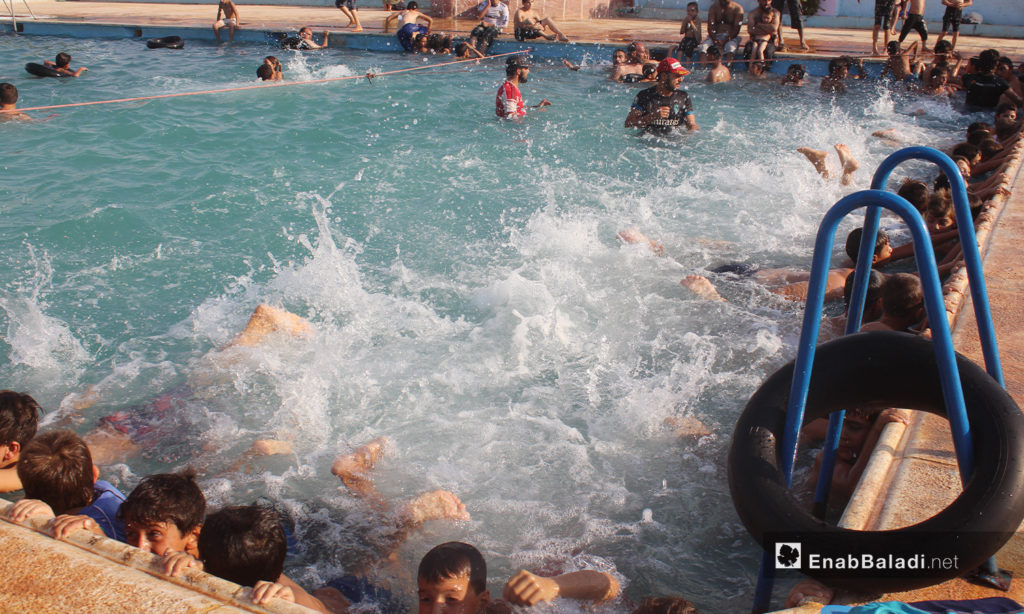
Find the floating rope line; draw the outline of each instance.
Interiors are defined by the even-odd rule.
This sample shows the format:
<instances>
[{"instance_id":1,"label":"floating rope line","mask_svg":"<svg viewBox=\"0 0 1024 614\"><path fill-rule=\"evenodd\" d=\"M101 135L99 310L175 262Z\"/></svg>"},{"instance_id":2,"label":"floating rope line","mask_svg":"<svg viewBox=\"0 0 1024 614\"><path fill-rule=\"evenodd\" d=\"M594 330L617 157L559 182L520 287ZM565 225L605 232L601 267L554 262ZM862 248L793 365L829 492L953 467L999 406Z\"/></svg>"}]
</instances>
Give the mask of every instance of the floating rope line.
<instances>
[{"instance_id":1,"label":"floating rope line","mask_svg":"<svg viewBox=\"0 0 1024 614\"><path fill-rule=\"evenodd\" d=\"M228 88L190 92L183 92L117 99L20 108L14 112L25 112L107 104L132 102L229 92L297 85L317 84L345 80L365 78L372 81L374 77L428 69L513 55L529 53L529 49L525 50L492 55L481 58L466 59L376 73L369 72L364 75L356 75L300 81L275 82Z\"/></svg>"}]
</instances>

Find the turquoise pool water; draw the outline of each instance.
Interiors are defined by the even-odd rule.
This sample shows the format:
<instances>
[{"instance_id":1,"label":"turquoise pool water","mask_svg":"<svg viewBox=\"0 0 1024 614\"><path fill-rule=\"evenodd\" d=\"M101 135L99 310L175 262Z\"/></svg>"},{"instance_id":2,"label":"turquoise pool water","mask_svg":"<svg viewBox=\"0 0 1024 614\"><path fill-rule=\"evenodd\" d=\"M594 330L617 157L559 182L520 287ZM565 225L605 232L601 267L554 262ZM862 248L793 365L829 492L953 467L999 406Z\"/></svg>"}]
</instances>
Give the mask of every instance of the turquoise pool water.
<instances>
[{"instance_id":1,"label":"turquoise pool water","mask_svg":"<svg viewBox=\"0 0 1024 614\"><path fill-rule=\"evenodd\" d=\"M759 556L731 509L723 466L731 427L745 400L767 373L791 358L802 310L749 282L718 280L728 304L702 302L678 284L682 276L734 261L807 268L813 235L824 209L850 190L820 179L795 148L847 143L863 165L856 187L867 187L872 169L892 150L870 137L872 131L896 127L912 144L947 144L968 121L943 103L927 103L920 119L905 114L918 106L865 84L837 103L812 87L784 91L773 82L738 81L715 87L687 78L701 132L663 141L639 136L621 127L636 89L605 82L602 70L537 66L522 91L529 104L547 97L555 106L518 124L500 123L493 116L494 93L502 78L501 61L377 78L62 110L47 122L0 124L3 137L0 296L0 378L6 387L30 392L52 411L49 421L87 432L102 416L187 384L187 426L141 457L104 469L105 476L129 489L144 474L196 463L208 471L202 483L213 506L267 495L321 519L321 537L292 568L293 576L311 586L352 566L365 545L346 528L372 526L366 510L336 489L328 468L335 454L384 434L394 442L375 475L382 493L397 502L437 487L457 493L474 517L468 524L431 523L402 550L407 570L434 543L459 538L480 545L491 561L491 588L519 566L563 571L590 564L621 574L629 597L673 593L688 596L708 613L748 609ZM22 107L251 84L263 55L278 55L293 81L385 71L433 61L410 56L332 51L304 56L263 47L190 44L183 52L147 51L140 42L0 36L0 77L19 86ZM306 316L316 331L307 340L274 337L261 347L221 351L262 301ZM254 439L290 439L296 455L266 463L266 471L227 470ZM22 72L23 63L51 58L64 49L92 70L79 80L38 80ZM616 231L633 226L664 243L665 256L617 240ZM699 441L680 439L665 420L696 417L713 432ZM90 387L99 400L83 412L73 408Z\"/></svg>"}]
</instances>

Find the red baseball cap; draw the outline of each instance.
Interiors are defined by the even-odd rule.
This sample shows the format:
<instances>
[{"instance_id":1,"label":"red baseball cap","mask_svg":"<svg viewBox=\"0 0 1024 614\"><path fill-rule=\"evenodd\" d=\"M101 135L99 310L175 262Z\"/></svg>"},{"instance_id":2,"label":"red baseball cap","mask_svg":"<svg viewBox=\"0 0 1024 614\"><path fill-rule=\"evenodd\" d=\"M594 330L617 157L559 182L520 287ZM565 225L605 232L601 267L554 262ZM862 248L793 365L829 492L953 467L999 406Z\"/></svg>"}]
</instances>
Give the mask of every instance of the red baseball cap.
<instances>
[{"instance_id":1,"label":"red baseball cap","mask_svg":"<svg viewBox=\"0 0 1024 614\"><path fill-rule=\"evenodd\" d=\"M683 67L677 59L673 58L665 58L657 65L657 73L668 72L682 76L690 74L690 71Z\"/></svg>"}]
</instances>

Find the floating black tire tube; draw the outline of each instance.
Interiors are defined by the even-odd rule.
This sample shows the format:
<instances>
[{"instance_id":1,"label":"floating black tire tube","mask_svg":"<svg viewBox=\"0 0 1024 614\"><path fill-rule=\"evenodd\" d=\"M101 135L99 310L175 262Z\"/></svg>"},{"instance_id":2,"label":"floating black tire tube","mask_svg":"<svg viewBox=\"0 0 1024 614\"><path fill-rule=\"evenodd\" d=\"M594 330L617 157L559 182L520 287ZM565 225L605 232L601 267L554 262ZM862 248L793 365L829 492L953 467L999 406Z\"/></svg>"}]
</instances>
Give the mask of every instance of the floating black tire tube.
<instances>
[{"instance_id":1,"label":"floating black tire tube","mask_svg":"<svg viewBox=\"0 0 1024 614\"><path fill-rule=\"evenodd\" d=\"M25 70L34 76L43 77L54 77L59 78L67 76L51 67L42 64L34 63L27 63L25 66Z\"/></svg>"},{"instance_id":2,"label":"floating black tire tube","mask_svg":"<svg viewBox=\"0 0 1024 614\"><path fill-rule=\"evenodd\" d=\"M780 451L794 366L792 362L770 376L749 400L734 430L728 461L728 474L731 496L739 517L756 541L774 555L774 542L792 540L802 544L804 560L799 571L835 587L864 592L888 592L928 586L968 573L992 556L1014 534L1024 517L1024 417L1011 397L983 369L957 353L957 361L974 449L975 468L961 494L945 509L916 525L888 531L855 531L836 527L812 516L808 505L799 504L787 487L781 468ZM903 333L870 332L841 338L817 347L804 419L805 423L843 409L903 408L921 410L945 416L945 407L931 341ZM809 569L806 560L809 549L839 556L844 554L906 557L923 555L926 559L956 557L955 568L914 571Z\"/></svg>"},{"instance_id":3,"label":"floating black tire tube","mask_svg":"<svg viewBox=\"0 0 1024 614\"><path fill-rule=\"evenodd\" d=\"M167 37L152 39L147 41L147 47L151 49L165 48L172 49L180 49L184 48L184 40L179 36L169 36Z\"/></svg>"}]
</instances>

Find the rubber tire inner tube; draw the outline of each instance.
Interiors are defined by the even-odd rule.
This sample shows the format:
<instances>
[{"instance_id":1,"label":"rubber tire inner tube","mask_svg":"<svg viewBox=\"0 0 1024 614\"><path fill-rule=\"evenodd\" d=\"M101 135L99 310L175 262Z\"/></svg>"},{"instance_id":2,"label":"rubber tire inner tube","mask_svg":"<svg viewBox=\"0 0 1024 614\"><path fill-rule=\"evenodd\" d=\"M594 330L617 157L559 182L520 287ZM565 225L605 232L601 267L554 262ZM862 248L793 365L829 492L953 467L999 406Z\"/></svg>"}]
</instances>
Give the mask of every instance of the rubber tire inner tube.
<instances>
[{"instance_id":1,"label":"rubber tire inner tube","mask_svg":"<svg viewBox=\"0 0 1024 614\"><path fill-rule=\"evenodd\" d=\"M298 49L302 39L298 37L289 36L284 38L280 42L280 44L283 49Z\"/></svg>"},{"instance_id":2,"label":"rubber tire inner tube","mask_svg":"<svg viewBox=\"0 0 1024 614\"><path fill-rule=\"evenodd\" d=\"M147 40L147 47L151 49L165 48L172 49L184 49L184 40L179 36L169 36L165 37Z\"/></svg>"},{"instance_id":3,"label":"rubber tire inner tube","mask_svg":"<svg viewBox=\"0 0 1024 614\"><path fill-rule=\"evenodd\" d=\"M793 361L770 376L750 398L734 430L728 461L728 478L733 503L744 525L762 548L771 547L774 534L800 535L806 552L808 542L827 547L830 552L892 554L896 556L959 557L953 570L925 570L917 577L892 577L883 570L838 576L836 571L810 570L805 563L799 571L837 588L873 593L907 590L935 584L970 572L992 556L1009 540L1024 519L1024 417L1010 395L980 367L958 353L956 357L974 449L974 470L960 495L947 507L930 518L910 526L886 531L856 531L836 527L813 516L806 505L801 505L787 487L781 468L781 445L794 366ZM931 341L906 333L873 332L850 335L817 347L803 422L828 416L833 410L901 408L921 410L945 416L939 373Z\"/></svg>"},{"instance_id":4,"label":"rubber tire inner tube","mask_svg":"<svg viewBox=\"0 0 1024 614\"><path fill-rule=\"evenodd\" d=\"M34 63L27 63L25 66L25 70L32 75L39 77L50 77L61 78L67 76L51 67L42 64Z\"/></svg>"}]
</instances>

